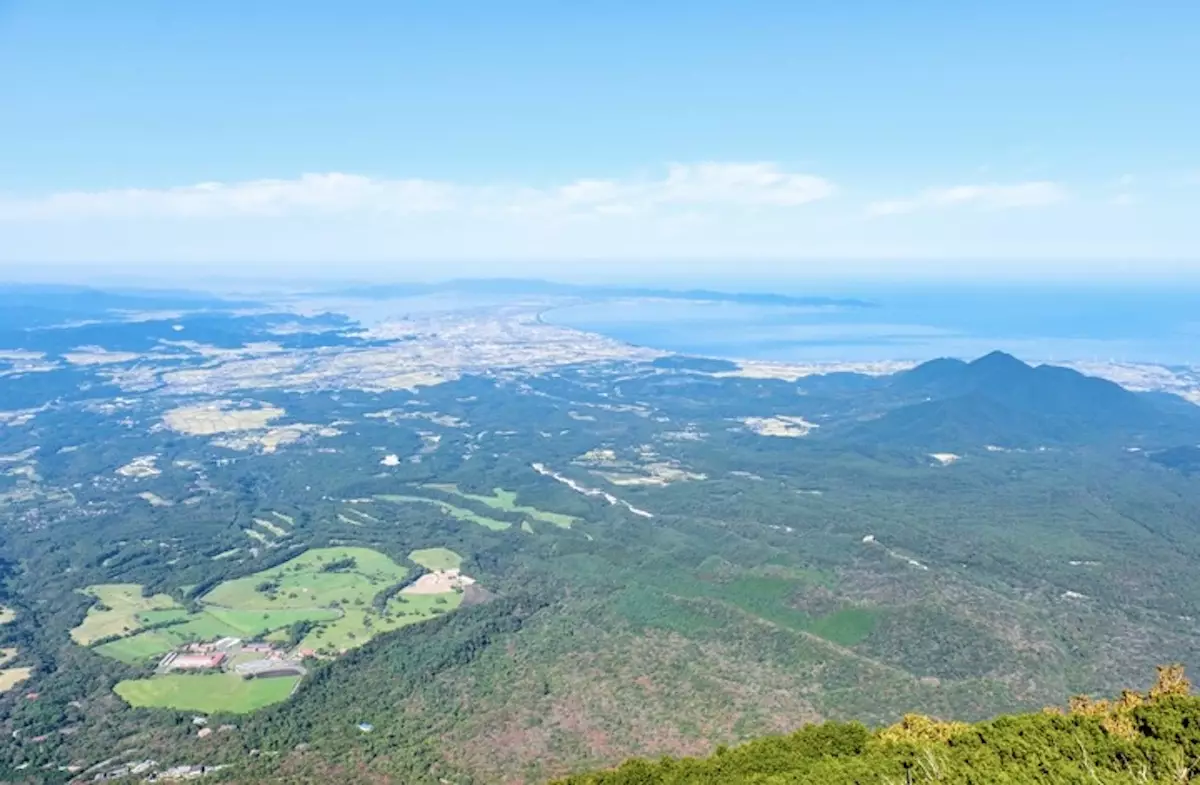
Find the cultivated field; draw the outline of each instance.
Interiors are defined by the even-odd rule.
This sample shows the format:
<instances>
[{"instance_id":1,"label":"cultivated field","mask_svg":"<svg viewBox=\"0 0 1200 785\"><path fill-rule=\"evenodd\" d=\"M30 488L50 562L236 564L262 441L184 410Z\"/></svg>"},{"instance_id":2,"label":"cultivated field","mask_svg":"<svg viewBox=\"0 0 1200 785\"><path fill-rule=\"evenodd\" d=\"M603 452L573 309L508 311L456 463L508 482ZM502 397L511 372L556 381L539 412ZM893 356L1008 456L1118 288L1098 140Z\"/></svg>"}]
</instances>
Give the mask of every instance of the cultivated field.
<instances>
[{"instance_id":1,"label":"cultivated field","mask_svg":"<svg viewBox=\"0 0 1200 785\"><path fill-rule=\"evenodd\" d=\"M284 677L264 679L244 679L234 674L186 674L157 676L146 679L121 681L113 690L132 707L168 708L187 711L244 713L287 699L299 677Z\"/></svg>"},{"instance_id":2,"label":"cultivated field","mask_svg":"<svg viewBox=\"0 0 1200 785\"><path fill-rule=\"evenodd\" d=\"M149 611L179 608L175 600L165 593L143 598L141 584L101 584L87 587L82 592L97 599L99 603L90 608L83 622L70 632L73 641L82 645L88 645L97 640L115 635L126 635L146 625L138 619L138 615Z\"/></svg>"},{"instance_id":3,"label":"cultivated field","mask_svg":"<svg viewBox=\"0 0 1200 785\"><path fill-rule=\"evenodd\" d=\"M394 495L386 494L375 497L381 500L394 503L409 502L431 504L440 508L447 514L457 519L480 525L493 530L505 530L511 527L510 523L479 515L471 511L448 503L443 501L420 496Z\"/></svg>"},{"instance_id":4,"label":"cultivated field","mask_svg":"<svg viewBox=\"0 0 1200 785\"><path fill-rule=\"evenodd\" d=\"M213 403L179 407L163 413L163 422L171 429L184 434L201 436L248 430L256 430L266 428L271 421L285 415L284 410L275 406L264 405L252 408L237 408L231 401L218 401Z\"/></svg>"},{"instance_id":5,"label":"cultivated field","mask_svg":"<svg viewBox=\"0 0 1200 785\"><path fill-rule=\"evenodd\" d=\"M760 435L767 436L796 438L805 436L819 425L806 421L803 417L781 415L773 417L746 417L741 420L748 429Z\"/></svg>"}]
</instances>

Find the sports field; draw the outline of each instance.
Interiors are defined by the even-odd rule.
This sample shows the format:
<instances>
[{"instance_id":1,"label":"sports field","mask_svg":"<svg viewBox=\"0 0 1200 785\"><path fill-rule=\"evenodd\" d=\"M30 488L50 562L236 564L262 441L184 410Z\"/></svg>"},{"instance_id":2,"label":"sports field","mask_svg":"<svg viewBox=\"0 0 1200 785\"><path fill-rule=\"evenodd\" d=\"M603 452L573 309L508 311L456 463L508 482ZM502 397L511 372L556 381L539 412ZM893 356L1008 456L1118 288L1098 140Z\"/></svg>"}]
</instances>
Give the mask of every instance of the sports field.
<instances>
[{"instance_id":1,"label":"sports field","mask_svg":"<svg viewBox=\"0 0 1200 785\"><path fill-rule=\"evenodd\" d=\"M444 512L454 518L483 526L492 530L505 530L511 527L510 523L479 515L469 510L438 500L425 497L404 495L389 495L379 495L375 498L388 502L397 503L411 502L429 504L439 507Z\"/></svg>"},{"instance_id":2,"label":"sports field","mask_svg":"<svg viewBox=\"0 0 1200 785\"><path fill-rule=\"evenodd\" d=\"M579 520L573 516L542 510L535 507L516 504L516 492L506 490L502 488L494 488L491 496L466 493L460 490L457 486L449 484L431 484L426 487L458 495L464 498L476 501L498 510L521 513L537 521L548 523L563 528L568 528Z\"/></svg>"},{"instance_id":3,"label":"sports field","mask_svg":"<svg viewBox=\"0 0 1200 785\"><path fill-rule=\"evenodd\" d=\"M234 674L186 674L155 676L147 679L121 681L113 690L131 706L165 708L189 711L244 713L285 700L289 695L300 677L284 677L264 679L244 679Z\"/></svg>"},{"instance_id":4,"label":"sports field","mask_svg":"<svg viewBox=\"0 0 1200 785\"><path fill-rule=\"evenodd\" d=\"M89 609L83 623L71 630L71 637L76 643L87 645L99 639L115 635L126 635L146 625L137 618L139 614L156 610L179 608L178 603L166 593L143 598L141 584L101 584L87 587L82 592L97 599L99 603Z\"/></svg>"}]
</instances>

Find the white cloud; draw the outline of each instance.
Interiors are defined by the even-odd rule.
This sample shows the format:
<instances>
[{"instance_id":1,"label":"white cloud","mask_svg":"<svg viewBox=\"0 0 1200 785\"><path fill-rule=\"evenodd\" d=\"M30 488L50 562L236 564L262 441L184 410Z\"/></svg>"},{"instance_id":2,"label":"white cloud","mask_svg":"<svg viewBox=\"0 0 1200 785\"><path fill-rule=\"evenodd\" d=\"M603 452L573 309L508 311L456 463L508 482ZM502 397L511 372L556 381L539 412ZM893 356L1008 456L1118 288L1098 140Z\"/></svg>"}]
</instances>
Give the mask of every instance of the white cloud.
<instances>
[{"instance_id":1,"label":"white cloud","mask_svg":"<svg viewBox=\"0 0 1200 785\"><path fill-rule=\"evenodd\" d=\"M921 210L967 206L974 206L986 209L1003 209L1044 207L1065 201L1068 196L1066 189L1058 183L1047 181L1032 181L1012 184L980 184L928 189L911 198L874 202L867 207L868 214L877 216L909 213Z\"/></svg>"},{"instance_id":2,"label":"white cloud","mask_svg":"<svg viewBox=\"0 0 1200 785\"><path fill-rule=\"evenodd\" d=\"M541 213L623 215L676 206L706 207L795 207L823 199L834 193L833 183L819 176L785 171L770 163L703 163L673 165L659 178L620 180L583 179L548 188L496 185L480 185L417 179L380 179L345 173L306 174L296 179L211 183L161 189L122 189L64 192L36 198L0 197L0 220L19 221L86 219L279 217L317 215L418 215L434 213L460 213L474 215Z\"/></svg>"},{"instance_id":3,"label":"white cloud","mask_svg":"<svg viewBox=\"0 0 1200 785\"><path fill-rule=\"evenodd\" d=\"M38 279L52 271L130 271L137 278L201 271L242 277L271 276L431 278L459 275L527 275L557 277L653 276L662 273L741 275L930 275L1051 275L1108 258L1108 269L1143 275L1147 258L1162 260L1158 267L1200 275L1200 243L1194 230L1198 192L1176 186L1167 197L1136 182L1102 182L1070 194L1061 183L979 179L979 184L915 191L910 197L869 205L866 198L830 198L837 190L830 180L771 163L707 163L669 165L657 171L620 177L568 178L538 185L372 177L340 173L310 174L295 178L0 197L0 274ZM1116 208L1127 196L1136 198L1138 207ZM881 220L871 215L909 213L901 219ZM1055 209L1020 209L1060 203Z\"/></svg>"}]
</instances>

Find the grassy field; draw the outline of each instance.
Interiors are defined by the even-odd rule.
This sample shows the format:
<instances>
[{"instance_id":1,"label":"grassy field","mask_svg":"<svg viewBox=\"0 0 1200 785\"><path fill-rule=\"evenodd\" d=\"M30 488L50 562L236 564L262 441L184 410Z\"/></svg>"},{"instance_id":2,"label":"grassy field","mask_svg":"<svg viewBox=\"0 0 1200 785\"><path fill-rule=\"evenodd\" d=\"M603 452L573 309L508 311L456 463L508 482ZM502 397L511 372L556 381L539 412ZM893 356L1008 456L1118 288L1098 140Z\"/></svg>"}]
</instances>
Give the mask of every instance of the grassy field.
<instances>
[{"instance_id":1,"label":"grassy field","mask_svg":"<svg viewBox=\"0 0 1200 785\"><path fill-rule=\"evenodd\" d=\"M457 594L433 595L428 598L395 597L381 614L371 604L375 595L403 579L408 570L384 555L366 548L338 547L311 550L277 567L221 584L202 599L211 614L230 624L258 623L257 617L268 615L280 620L293 613L294 620L307 619L323 622L301 642L301 647L332 653L362 645L378 634L418 622L457 607L462 598ZM355 560L352 567L328 571L325 567L349 559ZM265 582L273 585L269 593L258 590Z\"/></svg>"},{"instance_id":2,"label":"grassy field","mask_svg":"<svg viewBox=\"0 0 1200 785\"><path fill-rule=\"evenodd\" d=\"M83 593L96 598L108 610L99 610L97 606L90 607L83 622L71 631L71 637L77 643L84 645L105 637L128 634L144 626L137 615L150 611L175 608L180 606L166 593L143 598L141 584L99 584L82 589Z\"/></svg>"},{"instance_id":3,"label":"grassy field","mask_svg":"<svg viewBox=\"0 0 1200 785\"><path fill-rule=\"evenodd\" d=\"M22 682L28 679L32 672L32 668L27 667L13 668L0 670L0 693L6 692Z\"/></svg>"},{"instance_id":4,"label":"grassy field","mask_svg":"<svg viewBox=\"0 0 1200 785\"><path fill-rule=\"evenodd\" d=\"M95 648L96 653L130 664L139 664L151 658L159 658L177 646L176 639L166 634L164 630L152 630L103 644Z\"/></svg>"},{"instance_id":5,"label":"grassy field","mask_svg":"<svg viewBox=\"0 0 1200 785\"><path fill-rule=\"evenodd\" d=\"M282 527L263 518L255 518L254 523L260 526L268 531L277 538L282 538L288 536L289 532L282 528Z\"/></svg>"},{"instance_id":6,"label":"grassy field","mask_svg":"<svg viewBox=\"0 0 1200 785\"><path fill-rule=\"evenodd\" d=\"M16 619L16 613L11 609L4 606L0 605L0 626L11 622Z\"/></svg>"},{"instance_id":7,"label":"grassy field","mask_svg":"<svg viewBox=\"0 0 1200 785\"><path fill-rule=\"evenodd\" d=\"M346 507L343 512L348 516L359 520L367 524L381 524L381 520L363 511L357 507Z\"/></svg>"},{"instance_id":8,"label":"grassy field","mask_svg":"<svg viewBox=\"0 0 1200 785\"><path fill-rule=\"evenodd\" d=\"M0 666L3 666L14 660L18 653L18 649L9 647L11 648L0 648Z\"/></svg>"},{"instance_id":9,"label":"grassy field","mask_svg":"<svg viewBox=\"0 0 1200 785\"><path fill-rule=\"evenodd\" d=\"M243 532L249 537L265 545L270 545L271 541L263 534L253 529L244 529Z\"/></svg>"},{"instance_id":10,"label":"grassy field","mask_svg":"<svg viewBox=\"0 0 1200 785\"><path fill-rule=\"evenodd\" d=\"M568 528L579 520L575 517L559 513L545 511L535 507L520 505L516 503L516 493L502 488L494 488L492 496L486 496L462 492L457 486L449 484L431 484L426 487L457 495L481 503L498 510L521 513L537 521L548 523L563 528Z\"/></svg>"},{"instance_id":11,"label":"grassy field","mask_svg":"<svg viewBox=\"0 0 1200 785\"><path fill-rule=\"evenodd\" d=\"M292 516L276 511L271 511L271 514L283 522L290 526L294 527L294 519Z\"/></svg>"},{"instance_id":12,"label":"grassy field","mask_svg":"<svg viewBox=\"0 0 1200 785\"><path fill-rule=\"evenodd\" d=\"M434 571L454 569L460 569L463 560L461 556L453 551L445 548L429 548L412 551L408 556L409 560L426 568Z\"/></svg>"},{"instance_id":13,"label":"grassy field","mask_svg":"<svg viewBox=\"0 0 1200 785\"><path fill-rule=\"evenodd\" d=\"M181 621L187 618L189 614L186 609L179 607L147 611L136 615L137 620L144 626L149 626L166 622L177 621Z\"/></svg>"},{"instance_id":14,"label":"grassy field","mask_svg":"<svg viewBox=\"0 0 1200 785\"><path fill-rule=\"evenodd\" d=\"M114 610L98 612L77 629L79 643L113 635L125 636L96 647L97 653L131 664L141 664L191 642L227 637L252 638L265 634L278 641L287 640L287 628L301 620L319 623L301 642L301 647L332 654L362 645L376 635L434 617L458 607L462 598L458 591L432 595L397 595L381 610L373 606L374 596L400 582L410 571L378 551L359 547L335 547L310 550L276 567L219 584L200 599L204 611L189 614L165 595L142 599L140 585L126 584L91 587L88 592L103 599ZM456 568L463 561L459 555L443 547L413 551L412 560L434 570ZM144 631L143 627L167 623Z\"/></svg>"},{"instance_id":15,"label":"grassy field","mask_svg":"<svg viewBox=\"0 0 1200 785\"><path fill-rule=\"evenodd\" d=\"M186 674L160 676L144 679L122 681L115 686L114 691L131 706L165 708L190 711L245 713L287 699L299 677L245 680L235 674Z\"/></svg>"},{"instance_id":16,"label":"grassy field","mask_svg":"<svg viewBox=\"0 0 1200 785\"><path fill-rule=\"evenodd\" d=\"M332 603L351 604L358 598L368 603L375 594L398 582L407 574L407 570L386 556L372 549L353 547L335 547L309 550L279 566L220 584L201 599L207 605L239 610L270 611L274 610L326 608ZM326 572L324 566L346 559L354 559L354 568ZM258 587L267 581L276 585L272 592L259 592Z\"/></svg>"},{"instance_id":17,"label":"grassy field","mask_svg":"<svg viewBox=\"0 0 1200 785\"><path fill-rule=\"evenodd\" d=\"M180 613L184 622L135 634L95 647L98 653L132 664L138 664L150 658L157 658L189 642L227 637L252 638L286 628L299 621L331 622L340 618L341 614L338 610L322 608L290 609L263 611L209 607L205 612L189 615L181 611L151 612L165 614Z\"/></svg>"},{"instance_id":18,"label":"grassy field","mask_svg":"<svg viewBox=\"0 0 1200 785\"><path fill-rule=\"evenodd\" d=\"M376 635L421 622L457 608L462 603L462 593L449 592L443 594L421 595L399 594L389 602L383 615L369 609L356 608L348 609L342 618L329 624L318 627L301 642L301 647L328 653L335 653L362 645Z\"/></svg>"},{"instance_id":19,"label":"grassy field","mask_svg":"<svg viewBox=\"0 0 1200 785\"><path fill-rule=\"evenodd\" d=\"M440 508L447 514L457 519L480 525L492 530L505 530L511 527L510 523L479 515L469 510L455 506L443 501L418 496L396 495L380 495L376 497L384 501L395 503L411 502L431 504Z\"/></svg>"}]
</instances>

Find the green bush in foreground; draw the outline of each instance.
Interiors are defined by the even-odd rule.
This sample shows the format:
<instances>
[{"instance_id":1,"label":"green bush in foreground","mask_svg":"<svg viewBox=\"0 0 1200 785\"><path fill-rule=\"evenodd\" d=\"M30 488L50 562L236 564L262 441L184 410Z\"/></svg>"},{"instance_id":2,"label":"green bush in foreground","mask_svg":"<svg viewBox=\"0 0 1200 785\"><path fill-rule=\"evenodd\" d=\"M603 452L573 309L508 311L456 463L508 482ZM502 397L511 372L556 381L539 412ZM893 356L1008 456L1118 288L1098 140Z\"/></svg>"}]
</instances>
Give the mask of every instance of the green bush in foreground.
<instances>
[{"instance_id":1,"label":"green bush in foreground","mask_svg":"<svg viewBox=\"0 0 1200 785\"><path fill-rule=\"evenodd\" d=\"M794 783L898 785L912 783L975 783L983 785L1094 783L1098 785L1200 782L1200 698L1193 697L1181 666L1160 667L1157 684L1146 694L1127 691L1117 700L1072 699L1069 710L1050 709L1038 714L1003 716L977 724L949 723L913 714L890 727L874 732L857 723L826 723L809 726L787 736L760 739L732 749L719 748L711 758L656 761L632 760L611 771L574 776L561 781L565 785L649 785L687 783L779 785Z\"/></svg>"}]
</instances>

